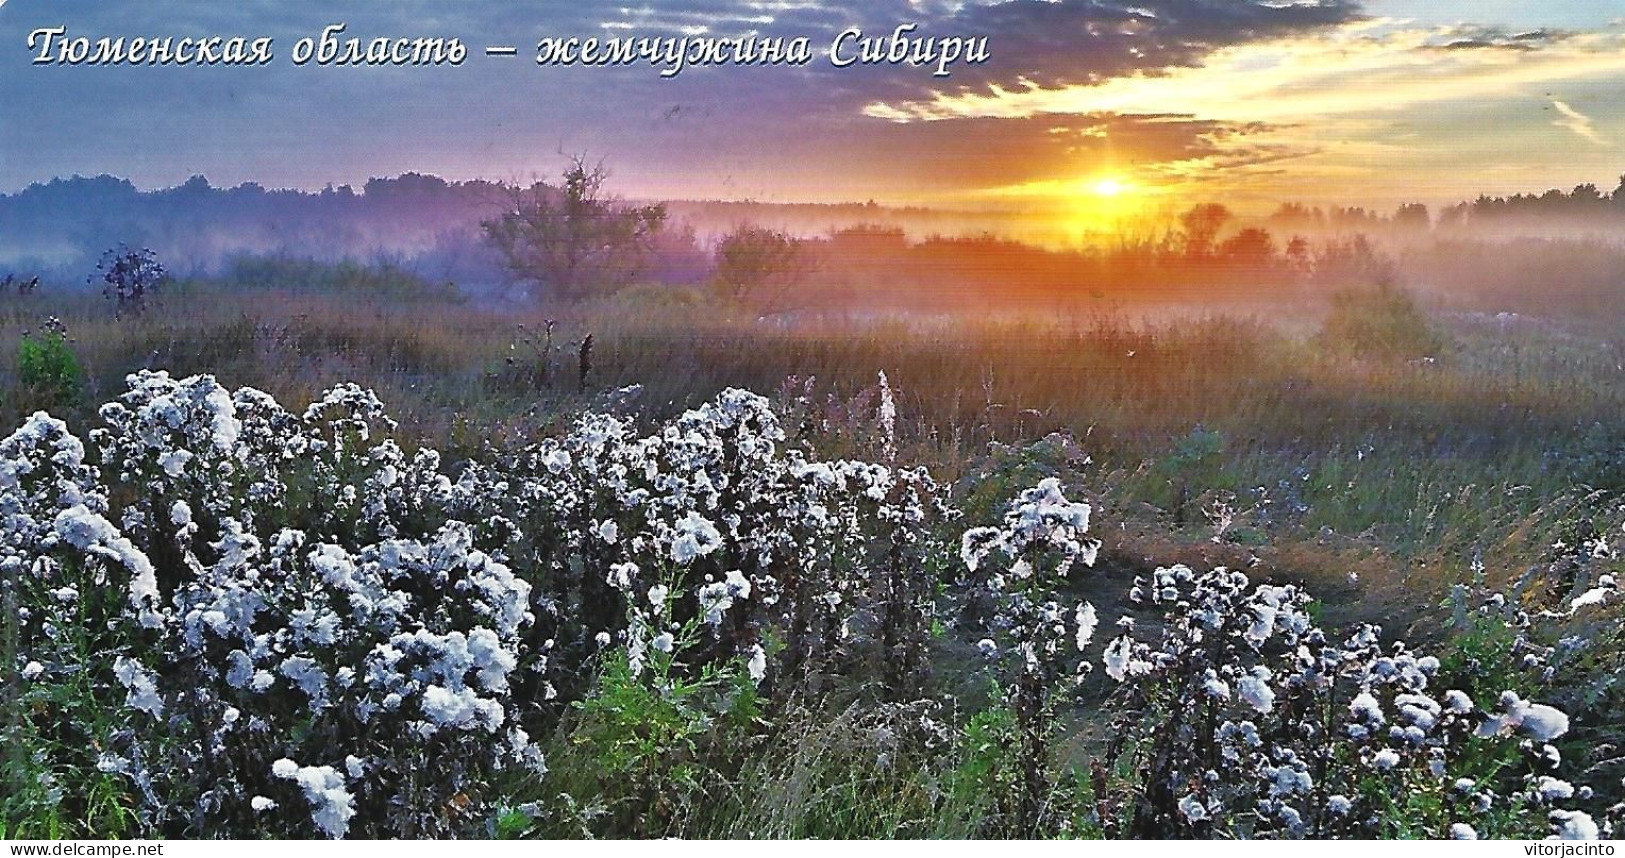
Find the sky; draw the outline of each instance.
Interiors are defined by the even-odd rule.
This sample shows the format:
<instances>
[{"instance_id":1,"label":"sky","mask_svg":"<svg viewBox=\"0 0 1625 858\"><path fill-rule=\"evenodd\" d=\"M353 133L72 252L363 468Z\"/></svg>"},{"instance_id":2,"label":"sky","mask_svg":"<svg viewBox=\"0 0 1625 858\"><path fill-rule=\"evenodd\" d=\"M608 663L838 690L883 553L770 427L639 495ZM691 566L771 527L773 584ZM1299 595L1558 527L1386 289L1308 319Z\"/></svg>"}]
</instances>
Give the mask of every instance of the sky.
<instances>
[{"instance_id":1,"label":"sky","mask_svg":"<svg viewBox=\"0 0 1625 858\"><path fill-rule=\"evenodd\" d=\"M624 0L572 3L531 0L340 0L319 4L266 0L0 0L0 192L65 175L113 173L146 188L172 186L200 173L220 187L246 182L311 189L419 170L454 179L534 180L556 177L569 154L585 154L609 166L614 190L631 197L813 202L866 201L958 208L1026 208L1110 215L1219 199L1243 210L1288 200L1387 207L1593 183L1611 191L1625 167L1625 0L1115 0ZM736 36L808 36L816 56L804 67L692 67L669 79L648 63L619 68L538 66L534 47L544 37ZM28 34L41 27L65 27L69 37L274 37L274 62L251 68L35 64ZM341 21L355 37L457 37L471 47L460 67L296 67L288 58L296 41ZM901 23L918 23L920 36L988 38L988 62L950 67L947 78L908 64L834 67L823 53L842 29L883 37ZM517 45L518 57L486 57L487 45Z\"/></svg>"}]
</instances>

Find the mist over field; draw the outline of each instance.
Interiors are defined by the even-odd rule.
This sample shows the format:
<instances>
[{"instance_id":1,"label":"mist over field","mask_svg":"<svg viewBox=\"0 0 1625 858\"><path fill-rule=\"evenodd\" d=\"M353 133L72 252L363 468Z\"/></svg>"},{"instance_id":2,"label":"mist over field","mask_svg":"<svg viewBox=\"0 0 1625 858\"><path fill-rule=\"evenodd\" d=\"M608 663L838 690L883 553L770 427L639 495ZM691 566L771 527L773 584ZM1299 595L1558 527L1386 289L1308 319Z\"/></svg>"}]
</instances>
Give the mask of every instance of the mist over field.
<instances>
[{"instance_id":1,"label":"mist over field","mask_svg":"<svg viewBox=\"0 0 1625 858\"><path fill-rule=\"evenodd\" d=\"M1199 303L1243 304L1265 316L1287 316L1324 298L1340 280L1400 279L1440 306L1487 313L1530 311L1592 319L1613 307L1621 242L1625 240L1625 194L1588 184L1570 190L1476 198L1436 210L1415 202L1386 213L1355 206L1283 205L1249 217L1220 206L1207 258L1190 252L1187 211L1164 210L1071 232L1053 212L1024 210L946 210L878 205L671 201L663 204L669 217L643 260L641 278L662 285L697 287L711 279L716 242L744 225L779 231L807 246L807 274L775 310L948 312L987 305L1065 309ZM58 179L0 197L0 268L72 290L104 250L119 243L153 249L177 276L218 278L270 261L387 266L482 301L547 301L546 285L520 283L482 234L481 222L506 209L524 190L498 181L453 182L414 173L314 192L268 189L253 183L218 189L200 175L174 188L143 191L116 177ZM1529 287L1535 273L1545 281L1539 290Z\"/></svg>"}]
</instances>

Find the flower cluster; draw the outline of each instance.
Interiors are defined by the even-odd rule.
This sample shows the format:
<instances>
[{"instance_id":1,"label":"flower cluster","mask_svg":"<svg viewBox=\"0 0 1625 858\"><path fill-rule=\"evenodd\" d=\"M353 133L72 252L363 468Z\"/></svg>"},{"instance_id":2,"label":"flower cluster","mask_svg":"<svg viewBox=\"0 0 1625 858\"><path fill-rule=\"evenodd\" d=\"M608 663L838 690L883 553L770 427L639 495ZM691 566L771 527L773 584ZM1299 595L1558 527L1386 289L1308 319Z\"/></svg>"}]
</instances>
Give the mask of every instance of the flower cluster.
<instances>
[{"instance_id":1,"label":"flower cluster","mask_svg":"<svg viewBox=\"0 0 1625 858\"><path fill-rule=\"evenodd\" d=\"M1107 639L1079 571L1097 562L1089 504L1068 498L1054 476L1019 494L996 522L945 540L958 513L926 470L895 466L895 399L882 379L883 463L818 459L756 394L733 389L646 432L630 419L586 413L562 434L453 461L401 440L374 394L347 384L294 413L260 391L142 371L84 442L59 421L38 413L0 443L0 575L19 616L15 670L29 697L24 719L52 733L52 753L82 756L54 764L122 779L146 835L437 836L469 831L505 774L546 771L535 737L571 725L571 746L598 741L651 834L677 812L652 798L667 781L693 775L695 738L723 721L757 729L759 706L813 706L830 687L876 689L875 717L859 717L881 768L952 741L926 697L930 648L953 636L990 666L1003 695L968 734L1008 755L992 763L1012 833L1059 831L1052 747L1067 705L1104 686L1116 729L1096 768L1096 816L1108 834L1277 837L1601 835L1612 823L1565 767L1566 739L1585 728L1556 694L1555 672L1589 652L1584 633L1541 637L1532 623L1581 624L1618 604L1612 548L1595 538L1567 562L1561 586L1524 585L1457 619L1501 633L1506 646L1426 652L1386 639L1375 625L1328 632L1309 593L1292 584L1256 583L1238 571L1170 566L1137 578L1126 596L1137 607ZM1138 772L1133 788L1114 790L1107 772Z\"/></svg>"},{"instance_id":2,"label":"flower cluster","mask_svg":"<svg viewBox=\"0 0 1625 858\"><path fill-rule=\"evenodd\" d=\"M727 389L715 401L681 415L656 433L639 437L625 420L588 414L567 435L512 452L497 452L465 470L455 487L459 502L477 512L512 557L524 559L538 588L540 634L553 643L552 683L570 697L590 675L583 668L607 640L628 647L634 672L647 663L650 653L677 654L693 667L736 661L759 682L837 669L854 655L854 617L871 622L877 647L902 650L900 663L918 667L917 642L933 592L922 569L930 544L928 524L951 516L940 490L925 471L852 461L820 462L786 444L785 434L764 397ZM783 645L768 650L769 628ZM684 630L695 622L704 634L686 635Z\"/></svg>"},{"instance_id":3,"label":"flower cluster","mask_svg":"<svg viewBox=\"0 0 1625 858\"><path fill-rule=\"evenodd\" d=\"M472 526L451 516L444 495L416 492L410 511L372 503L378 484L447 485L431 455L405 460L391 442L370 442L377 400L356 388L340 388L299 417L255 390L228 392L207 376L176 380L163 373L139 373L125 396L101 410L108 427L92 434L98 467L87 466L84 448L60 423L38 414L0 446L4 476L6 565L30 570L23 583L30 617L23 643L39 684L68 680L78 672L104 677L120 713L108 735L87 737L101 749L98 767L127 775L144 798L143 821L154 832L260 831L288 835L445 831L456 822L444 810L452 796L482 789L497 769L543 764L512 709L510 676L518 667L531 616L530 586L498 557L480 548Z\"/></svg>"},{"instance_id":4,"label":"flower cluster","mask_svg":"<svg viewBox=\"0 0 1625 858\"><path fill-rule=\"evenodd\" d=\"M733 671L764 692L872 661L896 680L888 686L903 700L923 673L925 632L937 592L927 559L940 554L928 526L952 515L926 472L853 461L821 462L787 442L766 399L734 389L645 436L615 417L588 414L564 435L447 466L433 449L403 450L377 398L353 385L337 387L302 413L289 412L259 390L228 391L206 376L182 379L145 371L129 377L129 392L103 408L90 453L65 425L41 414L0 444L4 567L24 588L23 665L36 688L89 672L118 713L114 726L86 738L104 771L123 773L142 799L143 826L154 833L257 832L290 835L439 834L459 830L502 769L544 767L530 736L554 728L565 705L584 698L607 647L623 648L632 673Z\"/></svg>"},{"instance_id":5,"label":"flower cluster","mask_svg":"<svg viewBox=\"0 0 1625 858\"><path fill-rule=\"evenodd\" d=\"M1384 643L1380 628L1365 624L1346 637L1329 633L1314 620L1310 596L1294 585L1252 584L1244 574L1222 568L1201 573L1176 565L1135 580L1130 599L1154 608L1161 631L1155 639L1141 639L1130 621L1102 653L1107 673L1122 685L1119 754L1131 754L1145 769L1145 792L1132 812L1131 832L1186 831L1205 836L1348 837L1400 836L1399 826L1430 819L1438 828L1413 833L1436 837L1514 836L1598 834L1590 814L1564 803L1590 794L1554 777L1563 757L1553 743L1569 731L1569 717L1553 706L1528 700L1512 689L1484 689L1480 675L1396 642Z\"/></svg>"},{"instance_id":6,"label":"flower cluster","mask_svg":"<svg viewBox=\"0 0 1625 858\"><path fill-rule=\"evenodd\" d=\"M1020 831L1035 831L1046 827L1044 797L1050 787L1045 768L1055 724L1055 697L1052 688L1062 676L1076 683L1091 666L1081 655L1094 637L1098 615L1092 603L1064 601L1069 575L1080 560L1087 567L1095 564L1100 543L1083 535L1088 531L1091 506L1065 498L1058 479L1051 477L1020 493L1003 516L1002 526L971 528L961 537L960 556L968 573L961 585L967 607L962 625L987 632L976 645L985 658L1005 661L1016 677L1005 692L1005 703L1014 713L1018 738L1019 796L1015 825Z\"/></svg>"}]
</instances>

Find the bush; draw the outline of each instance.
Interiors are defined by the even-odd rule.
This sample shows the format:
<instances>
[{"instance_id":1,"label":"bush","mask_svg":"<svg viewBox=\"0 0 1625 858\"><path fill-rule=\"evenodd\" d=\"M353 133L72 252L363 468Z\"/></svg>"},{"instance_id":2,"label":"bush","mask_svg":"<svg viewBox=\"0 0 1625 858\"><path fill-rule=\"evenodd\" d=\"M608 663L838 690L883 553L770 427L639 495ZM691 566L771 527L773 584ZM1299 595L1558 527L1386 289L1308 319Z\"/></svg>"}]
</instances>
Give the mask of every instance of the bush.
<instances>
[{"instance_id":1,"label":"bush","mask_svg":"<svg viewBox=\"0 0 1625 858\"><path fill-rule=\"evenodd\" d=\"M44 326L44 330L24 336L19 345L18 358L18 377L26 402L26 407L52 411L75 408L79 403L84 390L84 373L79 360L70 346L65 329L59 321L52 317Z\"/></svg>"},{"instance_id":2,"label":"bush","mask_svg":"<svg viewBox=\"0 0 1625 858\"><path fill-rule=\"evenodd\" d=\"M1107 836L1252 838L1429 837L1596 837L1601 829L1590 813L1575 807L1592 799L1591 788L1562 780L1565 752L1556 745L1571 729L1567 713L1535 698L1548 694L1561 654L1585 647L1577 639L1546 649L1530 640L1527 612L1507 609L1507 597L1489 594L1478 617L1480 629L1499 629L1500 655L1459 658L1447 647L1440 658L1382 638L1381 628L1364 624L1342 635L1321 628L1312 596L1296 585L1254 584L1240 572L1172 566L1135 579L1128 600L1150 610L1117 620L1120 631L1099 653L1104 672L1120 686L1103 703L1113 718L1107 747L1090 762L1095 822ZM997 608L984 624L968 609L960 632L994 631L978 645L1010 679L1004 702L1012 717L1013 773L1004 779L1016 805L1014 833L1025 836L1055 833L1066 808L1048 742L1058 728L1058 702L1083 692L1098 618L1093 603L1066 600L1067 576L1077 560L1090 564L1099 545L1085 538L1090 507L1066 500L1053 478L1019 495L999 528L974 528L963 534L962 557L973 578L967 609L984 593ZM1567 615L1619 597L1616 579L1601 576L1567 603ZM1136 632L1142 620L1156 632L1147 640Z\"/></svg>"},{"instance_id":3,"label":"bush","mask_svg":"<svg viewBox=\"0 0 1625 858\"><path fill-rule=\"evenodd\" d=\"M1407 360L1438 357L1446 344L1444 337L1434 328L1409 292L1385 283L1374 288L1340 291L1333 296L1331 309L1323 324L1320 340L1324 347L1336 352L1367 358Z\"/></svg>"},{"instance_id":4,"label":"bush","mask_svg":"<svg viewBox=\"0 0 1625 858\"><path fill-rule=\"evenodd\" d=\"M502 257L507 268L518 279L538 286L557 299L575 301L601 294L608 294L630 284L637 276L668 216L664 204L633 206L616 199L603 188L610 174L601 164L589 166L584 156L575 156L563 172L560 186L553 188L539 183L528 189L514 189L512 205L500 215L481 223L485 237Z\"/></svg>"},{"instance_id":5,"label":"bush","mask_svg":"<svg viewBox=\"0 0 1625 858\"><path fill-rule=\"evenodd\" d=\"M100 283L106 298L115 301L118 316L141 315L147 307L147 303L170 279L168 272L150 249L134 250L122 244L104 252L97 265L97 271L89 280L94 285Z\"/></svg>"},{"instance_id":6,"label":"bush","mask_svg":"<svg viewBox=\"0 0 1625 858\"><path fill-rule=\"evenodd\" d=\"M719 293L733 300L757 299L770 308L784 297L784 293L800 284L810 272L811 264L803 242L789 234L762 227L746 225L737 228L719 240L715 250L716 269L713 284Z\"/></svg>"},{"instance_id":7,"label":"bush","mask_svg":"<svg viewBox=\"0 0 1625 858\"><path fill-rule=\"evenodd\" d=\"M87 705L22 713L24 726L60 721L62 768L124 776L144 834L439 836L471 828L504 772L542 769L529 734L553 728L574 703L583 737L630 780L633 797L677 772L665 756L726 710L753 724L755 695L784 694L861 662L847 629L860 613L875 622L878 670L897 677L892 693L908 694L919 677L930 592L919 558L935 544L921 532L941 507L925 473L853 462L820 463L776 448L784 436L763 398L733 390L646 439L617 419L589 414L568 436L468 463L454 482L430 449L408 457L388 436L394 427L370 393L343 385L298 415L251 388L230 393L205 376L178 381L147 371L130 377L131 392L102 408L92 457L62 423L40 413L0 446L6 564L23 607L15 657L38 700L71 682L90 688ZM695 709L667 697L680 686L723 707ZM645 715L672 729L646 754ZM595 680L600 664L625 664Z\"/></svg>"},{"instance_id":8,"label":"bush","mask_svg":"<svg viewBox=\"0 0 1625 858\"><path fill-rule=\"evenodd\" d=\"M989 635L976 644L985 657L1004 662L1004 673L1010 675L1003 702L1014 717L1016 775L1014 779L1015 808L1008 833L1018 837L1050 832L1057 822L1045 799L1053 788L1048 762L1057 727L1057 690L1087 674L1092 666L1079 655L1092 640L1098 623L1095 606L1087 601L1065 602L1060 589L1076 563L1093 566L1101 543L1083 536L1089 529L1091 506L1064 498L1057 478L1047 478L1035 488L1024 491L1005 515L1002 527L972 528L963 535L960 554L970 574L965 587L970 601L962 628L967 631L985 627ZM992 615L983 620L977 601L985 598L993 607Z\"/></svg>"},{"instance_id":9,"label":"bush","mask_svg":"<svg viewBox=\"0 0 1625 858\"><path fill-rule=\"evenodd\" d=\"M206 376L178 382L159 372L131 376L132 391L101 410L110 427L95 434L98 466L87 465L84 446L59 422L39 414L0 447L0 481L7 488L6 552L21 574L22 652L35 691L87 681L111 724L66 717L65 729L86 731L79 753L94 754L91 771L124 775L139 805L140 832L173 836L403 834L431 836L453 830L459 804L476 804L496 770L542 763L513 714L509 674L520 667L521 631L530 623L529 586L477 545L470 527L445 515L444 496L424 496L421 516L397 519L356 502L388 479L434 484L434 456L406 459L391 442L365 443L380 417L375 399L353 387L339 388L298 417L253 390L229 394Z\"/></svg>"},{"instance_id":10,"label":"bush","mask_svg":"<svg viewBox=\"0 0 1625 858\"><path fill-rule=\"evenodd\" d=\"M1592 793L1558 778L1564 754L1553 744L1570 731L1567 713L1523 697L1540 688L1545 659L1529 647L1503 671L1490 670L1487 663L1459 667L1396 642L1384 644L1380 628L1364 624L1345 637L1318 627L1312 598L1298 586L1250 583L1245 575L1220 568L1202 574L1178 565L1136 580L1130 599L1160 608L1158 642L1141 641L1130 621L1102 654L1107 674L1122 684L1111 754L1129 757L1139 778L1123 800L1123 833L1131 836L1428 838L1597 836L1593 817L1572 807Z\"/></svg>"}]
</instances>

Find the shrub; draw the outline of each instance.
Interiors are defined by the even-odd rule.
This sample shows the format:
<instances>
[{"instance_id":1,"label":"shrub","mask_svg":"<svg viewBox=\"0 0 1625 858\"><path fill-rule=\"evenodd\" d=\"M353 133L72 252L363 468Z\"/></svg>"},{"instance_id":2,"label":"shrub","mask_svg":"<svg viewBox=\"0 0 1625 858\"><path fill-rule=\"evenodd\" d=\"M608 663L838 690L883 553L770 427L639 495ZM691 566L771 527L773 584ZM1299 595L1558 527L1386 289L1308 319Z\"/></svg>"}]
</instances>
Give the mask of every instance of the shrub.
<instances>
[{"instance_id":1,"label":"shrub","mask_svg":"<svg viewBox=\"0 0 1625 858\"><path fill-rule=\"evenodd\" d=\"M1060 591L1075 563L1093 566L1100 542L1086 538L1091 506L1064 498L1057 478L1046 478L1035 488L1024 491L1005 515L1002 527L972 528L963 535L960 554L971 576L966 589L972 602L965 627L985 626L991 635L980 640L976 646L987 658L1004 660L1009 678L1004 703L1013 714L1017 745L1015 790L1017 805L1011 833L1026 837L1051 829L1055 821L1044 804L1052 786L1048 769L1051 742L1058 726L1056 687L1085 675L1092 665L1078 656L1092 640L1097 624L1096 608L1089 602L1063 603ZM983 622L974 600L985 598L993 605L993 615Z\"/></svg>"},{"instance_id":2,"label":"shrub","mask_svg":"<svg viewBox=\"0 0 1625 858\"><path fill-rule=\"evenodd\" d=\"M1490 837L1597 836L1593 817L1571 806L1590 797L1590 789L1559 779L1562 754L1553 744L1569 731L1569 718L1562 710L1524 698L1536 686L1512 672L1447 669L1445 660L1382 639L1381 628L1364 624L1345 637L1318 627L1310 595L1294 585L1251 584L1244 574L1220 568L1203 573L1175 565L1136 580L1130 599L1159 608L1157 641L1140 640L1130 620L1102 654L1107 674L1122 684L1116 738L1108 754L1132 758L1139 780L1125 803L1129 836L1272 837ZM1545 660L1528 651L1518 667L1538 677Z\"/></svg>"},{"instance_id":3,"label":"shrub","mask_svg":"<svg viewBox=\"0 0 1625 858\"><path fill-rule=\"evenodd\" d=\"M68 340L65 327L54 317L45 323L42 331L25 335L19 345L17 366L19 382L29 406L49 411L75 408L80 401L84 388L84 371Z\"/></svg>"},{"instance_id":4,"label":"shrub","mask_svg":"<svg viewBox=\"0 0 1625 858\"><path fill-rule=\"evenodd\" d=\"M616 199L603 188L610 174L601 164L589 166L585 156L575 156L563 173L556 189L539 183L528 189L514 189L511 207L494 218L481 222L486 239L500 253L507 268L518 279L535 284L559 299L573 301L610 293L633 282L668 216L664 204L633 206Z\"/></svg>"},{"instance_id":5,"label":"shrub","mask_svg":"<svg viewBox=\"0 0 1625 858\"><path fill-rule=\"evenodd\" d=\"M39 414L1 446L8 512L4 537L9 563L22 570L23 657L39 666L31 680L38 689L90 678L114 723L86 744L100 749L95 770L124 774L140 802L141 831L171 835L266 834L281 836L447 833L457 822L458 803L476 803L494 771L542 763L513 714L509 674L519 667L521 631L531 622L528 585L477 546L470 527L443 515L443 498L425 497L423 517L397 518L359 501L383 482L434 483L434 456L405 459L388 440L367 445L368 432L379 416L374 398L352 387L338 389L297 417L254 390L230 394L206 376L177 382L160 372L131 376L132 391L101 411L110 428L94 433L99 466L85 465L84 447L58 422ZM88 648L76 640L86 630L96 638Z\"/></svg>"},{"instance_id":6,"label":"shrub","mask_svg":"<svg viewBox=\"0 0 1625 858\"><path fill-rule=\"evenodd\" d=\"M759 299L767 309L782 301L785 292L798 286L810 273L811 263L803 243L789 234L763 227L743 225L721 238L715 249L715 265L714 286L719 293L733 300Z\"/></svg>"},{"instance_id":7,"label":"shrub","mask_svg":"<svg viewBox=\"0 0 1625 858\"><path fill-rule=\"evenodd\" d=\"M1344 290L1333 295L1331 309L1322 326L1320 340L1327 349L1360 357L1384 359L1407 359L1436 358L1446 345L1444 337L1434 328L1409 292L1385 283L1369 289Z\"/></svg>"},{"instance_id":8,"label":"shrub","mask_svg":"<svg viewBox=\"0 0 1625 858\"><path fill-rule=\"evenodd\" d=\"M101 284L105 297L114 301L119 316L140 315L145 311L148 302L171 278L152 250L144 249L134 250L121 244L104 252L97 265L97 272L89 278L92 285Z\"/></svg>"},{"instance_id":9,"label":"shrub","mask_svg":"<svg viewBox=\"0 0 1625 858\"><path fill-rule=\"evenodd\" d=\"M6 564L25 607L17 652L37 693L85 680L109 724L59 708L86 770L125 775L140 811L139 831L164 834L439 835L466 829L502 772L542 768L528 731L551 729L565 706L578 702L582 735L635 777L636 795L673 771L663 756L641 753L640 716L662 712L672 688L689 687L751 720L756 694L792 693L802 680L849 670L862 661L849 627L857 616L873 618L883 671L902 665L893 693L904 694L918 678L932 581L917 565L934 544L920 532L943 509L926 474L855 462L820 463L777 448L783 436L764 398L732 390L648 438L613 417L588 415L568 436L468 463L454 482L431 449L408 456L388 436L394 427L370 392L342 385L298 415L251 388L230 393L206 376L180 380L146 371L130 377L130 392L102 408L92 457L63 424L40 413L0 447ZM683 705L661 723L709 726ZM625 663L595 682L596 667ZM675 727L667 751L689 733Z\"/></svg>"}]
</instances>

